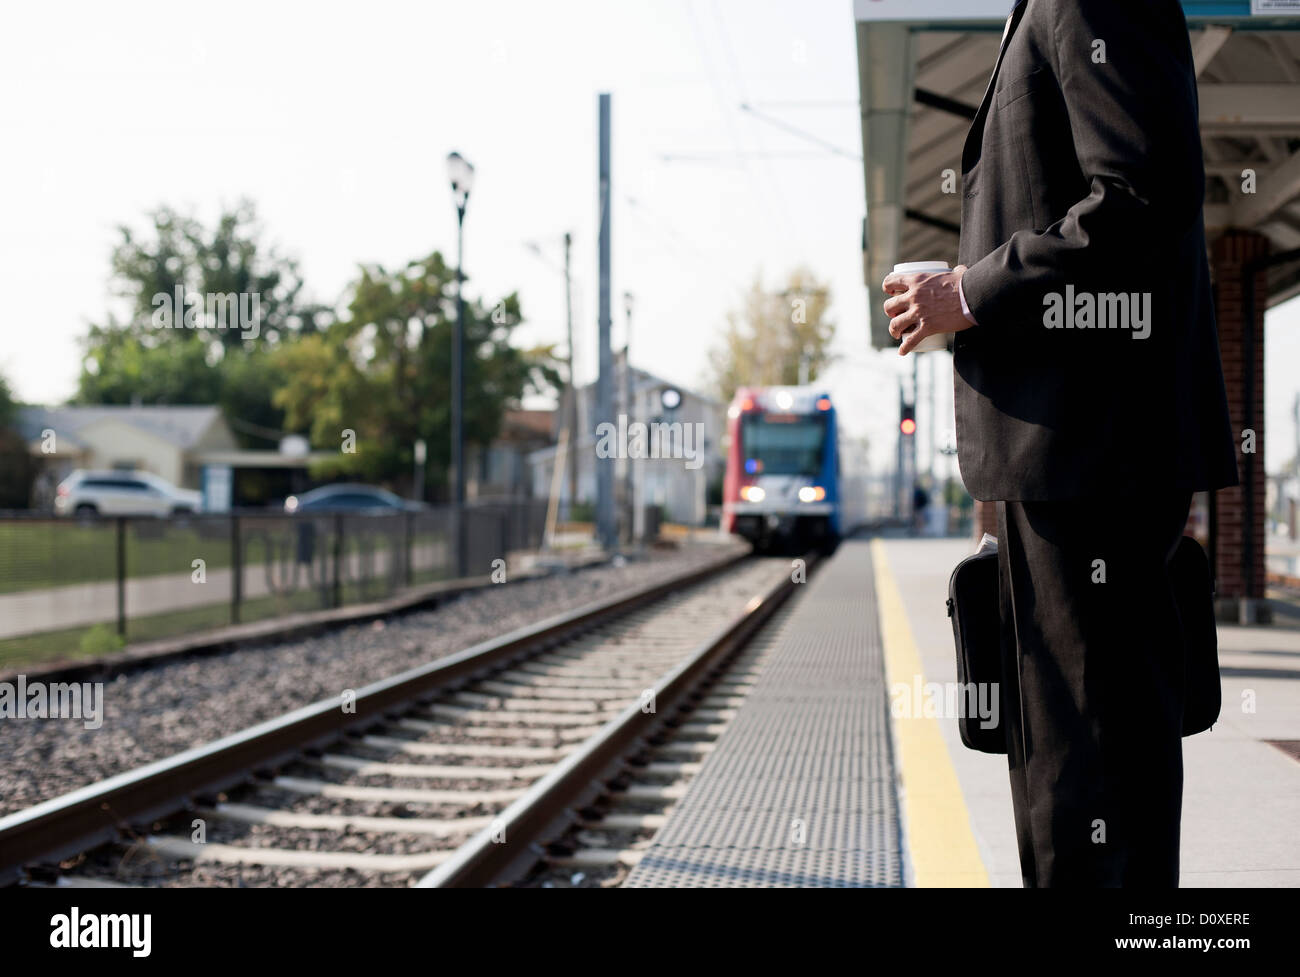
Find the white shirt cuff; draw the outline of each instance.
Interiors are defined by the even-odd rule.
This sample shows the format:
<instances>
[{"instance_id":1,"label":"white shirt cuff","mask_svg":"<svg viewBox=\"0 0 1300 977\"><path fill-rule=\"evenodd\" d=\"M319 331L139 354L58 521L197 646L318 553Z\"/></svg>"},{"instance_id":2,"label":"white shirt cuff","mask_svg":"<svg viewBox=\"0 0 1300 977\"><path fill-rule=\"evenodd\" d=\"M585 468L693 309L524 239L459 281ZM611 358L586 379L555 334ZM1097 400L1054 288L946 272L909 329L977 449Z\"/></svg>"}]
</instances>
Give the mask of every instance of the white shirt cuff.
<instances>
[{"instance_id":1,"label":"white shirt cuff","mask_svg":"<svg viewBox=\"0 0 1300 977\"><path fill-rule=\"evenodd\" d=\"M962 312L966 319L974 325L978 325L968 306L964 293L964 289L961 281L959 279L959 296Z\"/></svg>"}]
</instances>

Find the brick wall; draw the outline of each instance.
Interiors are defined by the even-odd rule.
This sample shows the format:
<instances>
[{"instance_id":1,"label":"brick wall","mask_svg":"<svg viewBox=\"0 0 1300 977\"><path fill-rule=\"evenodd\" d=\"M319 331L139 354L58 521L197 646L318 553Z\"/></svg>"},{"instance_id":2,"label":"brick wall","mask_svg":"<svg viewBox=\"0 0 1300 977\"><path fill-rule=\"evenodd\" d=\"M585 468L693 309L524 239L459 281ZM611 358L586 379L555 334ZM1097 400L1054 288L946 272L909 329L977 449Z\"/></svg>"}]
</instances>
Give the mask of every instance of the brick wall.
<instances>
[{"instance_id":1,"label":"brick wall","mask_svg":"<svg viewBox=\"0 0 1300 977\"><path fill-rule=\"evenodd\" d=\"M1244 325L1242 266L1249 261L1269 254L1269 239L1254 231L1230 230L1211 244L1211 265L1216 288L1216 314L1229 408L1237 447L1239 470L1244 482L1245 464L1251 464L1254 476L1254 509L1253 596L1264 596L1265 505L1266 485L1264 462L1264 313L1267 295L1266 276L1262 271L1256 276L1254 372L1254 414L1251 426L1255 433L1255 452L1247 455L1241 451L1244 422L1244 359L1242 342ZM1219 598L1235 598L1247 595L1242 563L1243 490L1238 486L1217 492L1217 577Z\"/></svg>"}]
</instances>

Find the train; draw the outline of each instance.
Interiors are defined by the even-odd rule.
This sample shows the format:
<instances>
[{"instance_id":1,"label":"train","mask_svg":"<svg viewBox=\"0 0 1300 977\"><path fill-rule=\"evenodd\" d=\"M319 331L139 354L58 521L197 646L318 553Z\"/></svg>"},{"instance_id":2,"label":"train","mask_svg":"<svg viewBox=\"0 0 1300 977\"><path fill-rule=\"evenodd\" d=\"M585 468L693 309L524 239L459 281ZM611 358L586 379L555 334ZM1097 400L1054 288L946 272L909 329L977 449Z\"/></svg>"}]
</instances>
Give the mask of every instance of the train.
<instances>
[{"instance_id":1,"label":"train","mask_svg":"<svg viewBox=\"0 0 1300 977\"><path fill-rule=\"evenodd\" d=\"M729 443L723 490L723 527L726 532L745 538L758 550L819 548L828 552L865 519L866 500L863 472L846 472L841 454L836 409L828 393L814 386L778 386L739 389L727 411Z\"/></svg>"}]
</instances>

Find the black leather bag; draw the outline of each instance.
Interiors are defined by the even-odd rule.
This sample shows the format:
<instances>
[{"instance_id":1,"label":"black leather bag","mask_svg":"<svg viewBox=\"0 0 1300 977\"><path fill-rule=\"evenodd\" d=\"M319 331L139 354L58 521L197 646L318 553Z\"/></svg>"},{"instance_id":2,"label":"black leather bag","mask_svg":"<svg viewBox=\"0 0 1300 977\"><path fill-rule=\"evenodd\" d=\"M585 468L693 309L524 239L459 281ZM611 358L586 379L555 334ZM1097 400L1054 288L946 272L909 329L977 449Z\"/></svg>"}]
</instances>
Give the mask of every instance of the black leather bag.
<instances>
[{"instance_id":1,"label":"black leather bag","mask_svg":"<svg viewBox=\"0 0 1300 977\"><path fill-rule=\"evenodd\" d=\"M1213 608L1213 580L1205 551L1194 538L1183 536L1170 563L1171 581L1181 616L1186 647L1185 669L1186 687L1182 733L1185 737L1212 728L1221 710L1221 684L1217 653L1217 636ZM947 609L952 622L956 651L958 680L964 687L973 682L976 689L991 687L995 682L1001 690L1001 649L997 549L984 549L960 561L951 573ZM957 720L963 745L981 752L1003 754L1007 752L1001 720L991 726L971 709Z\"/></svg>"},{"instance_id":2,"label":"black leather bag","mask_svg":"<svg viewBox=\"0 0 1300 977\"><path fill-rule=\"evenodd\" d=\"M996 549L981 548L980 552L964 558L956 565L950 577L947 610L952 622L955 643L958 681L963 688L1002 690L998 557ZM1003 711L1000 704L998 722L990 725L968 708L957 718L962 743L970 749L988 753L1007 753L1005 736L1000 717Z\"/></svg>"}]
</instances>

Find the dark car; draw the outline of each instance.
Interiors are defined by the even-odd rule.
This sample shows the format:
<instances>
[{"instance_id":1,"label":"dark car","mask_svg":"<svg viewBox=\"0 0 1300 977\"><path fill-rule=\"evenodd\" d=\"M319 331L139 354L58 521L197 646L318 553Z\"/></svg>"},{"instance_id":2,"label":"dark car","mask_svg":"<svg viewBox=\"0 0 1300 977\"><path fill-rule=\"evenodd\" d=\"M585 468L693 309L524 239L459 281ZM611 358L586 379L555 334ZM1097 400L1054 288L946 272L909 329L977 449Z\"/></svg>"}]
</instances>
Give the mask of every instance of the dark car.
<instances>
[{"instance_id":1,"label":"dark car","mask_svg":"<svg viewBox=\"0 0 1300 977\"><path fill-rule=\"evenodd\" d=\"M428 508L422 503L402 498L387 490L374 486L359 484L332 484L315 489L297 496L292 495L285 499L284 508L289 513L362 512L378 512L418 511Z\"/></svg>"}]
</instances>

